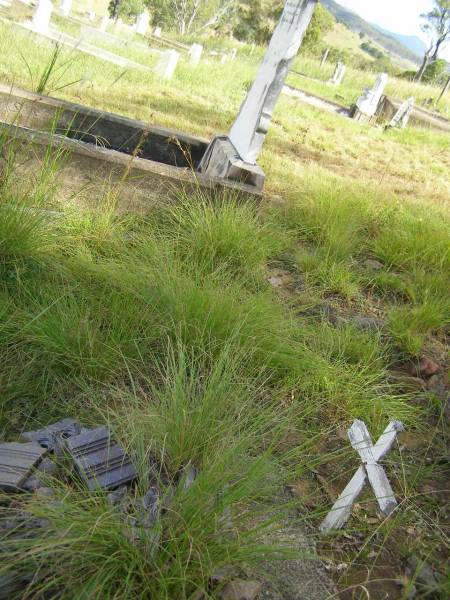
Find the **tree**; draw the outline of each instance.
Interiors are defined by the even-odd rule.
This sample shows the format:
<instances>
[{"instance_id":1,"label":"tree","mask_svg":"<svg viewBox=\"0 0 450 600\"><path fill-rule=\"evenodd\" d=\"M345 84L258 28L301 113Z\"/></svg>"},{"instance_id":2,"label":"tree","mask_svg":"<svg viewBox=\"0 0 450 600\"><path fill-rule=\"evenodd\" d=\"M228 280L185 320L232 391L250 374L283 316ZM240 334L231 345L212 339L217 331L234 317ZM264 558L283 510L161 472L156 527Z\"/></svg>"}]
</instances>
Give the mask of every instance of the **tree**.
<instances>
[{"instance_id":1,"label":"tree","mask_svg":"<svg viewBox=\"0 0 450 600\"><path fill-rule=\"evenodd\" d=\"M326 33L332 29L335 23L335 19L329 11L320 4L317 4L316 8L302 43L302 48L309 50L313 50Z\"/></svg>"},{"instance_id":2,"label":"tree","mask_svg":"<svg viewBox=\"0 0 450 600\"><path fill-rule=\"evenodd\" d=\"M434 8L430 12L420 15L426 21L422 26L422 30L429 36L430 44L424 55L421 67L418 71L416 77L417 82L421 80L429 64L437 60L441 49L450 38L450 0L434 0L435 4Z\"/></svg>"},{"instance_id":3,"label":"tree","mask_svg":"<svg viewBox=\"0 0 450 600\"><path fill-rule=\"evenodd\" d=\"M234 21L233 34L237 39L248 42L253 42L257 44L263 45L270 39L283 8L284 4L283 0L236 0L234 12Z\"/></svg>"},{"instance_id":4,"label":"tree","mask_svg":"<svg viewBox=\"0 0 450 600\"><path fill-rule=\"evenodd\" d=\"M146 0L146 4L151 10L154 16L154 21L169 28L174 28L182 35L187 35L195 31L216 26L232 7L236 0Z\"/></svg>"}]
</instances>

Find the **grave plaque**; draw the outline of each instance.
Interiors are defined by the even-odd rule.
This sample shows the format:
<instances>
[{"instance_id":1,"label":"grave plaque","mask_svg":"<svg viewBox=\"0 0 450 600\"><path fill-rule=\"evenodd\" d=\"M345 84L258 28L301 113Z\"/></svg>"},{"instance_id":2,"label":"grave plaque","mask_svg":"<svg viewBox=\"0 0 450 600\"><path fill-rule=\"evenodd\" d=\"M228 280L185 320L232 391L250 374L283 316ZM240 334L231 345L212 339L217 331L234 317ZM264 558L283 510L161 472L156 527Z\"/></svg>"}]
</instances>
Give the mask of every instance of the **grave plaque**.
<instances>
[{"instance_id":1,"label":"grave plaque","mask_svg":"<svg viewBox=\"0 0 450 600\"><path fill-rule=\"evenodd\" d=\"M22 443L12 442L0 444L0 489L14 491L20 489L25 480L29 477L33 468L41 459L47 451L38 444L33 442L29 443Z\"/></svg>"},{"instance_id":2,"label":"grave plaque","mask_svg":"<svg viewBox=\"0 0 450 600\"><path fill-rule=\"evenodd\" d=\"M240 178L244 182L260 181L265 179L262 171L256 174L251 172L251 168L242 168L242 164L259 169L256 165L256 161L261 151L272 117L276 103L284 85L291 63L298 51L318 0L287 0L279 22L274 32L256 78L241 107L238 115L230 130L228 138L220 137L213 139L199 168L200 171L214 177Z\"/></svg>"},{"instance_id":3,"label":"grave plaque","mask_svg":"<svg viewBox=\"0 0 450 600\"><path fill-rule=\"evenodd\" d=\"M107 489L113 489L131 481L137 476L133 465L122 449L112 437L107 427L101 427L67 439L64 445L75 463L80 474L86 482L88 489L93 490L100 488Z\"/></svg>"}]
</instances>

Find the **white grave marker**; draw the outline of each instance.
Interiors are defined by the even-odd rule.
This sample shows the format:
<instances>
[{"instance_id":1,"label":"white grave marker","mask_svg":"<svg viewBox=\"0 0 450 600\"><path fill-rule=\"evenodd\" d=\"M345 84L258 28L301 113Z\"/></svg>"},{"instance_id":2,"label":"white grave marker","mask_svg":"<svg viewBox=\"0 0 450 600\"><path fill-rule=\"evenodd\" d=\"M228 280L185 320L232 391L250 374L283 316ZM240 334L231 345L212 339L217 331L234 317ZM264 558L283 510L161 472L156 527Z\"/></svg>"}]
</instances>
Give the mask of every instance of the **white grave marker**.
<instances>
[{"instance_id":1,"label":"white grave marker","mask_svg":"<svg viewBox=\"0 0 450 600\"><path fill-rule=\"evenodd\" d=\"M156 26L153 32L153 36L156 37L161 37L162 31L161 27L158 26L157 28Z\"/></svg>"},{"instance_id":2,"label":"white grave marker","mask_svg":"<svg viewBox=\"0 0 450 600\"><path fill-rule=\"evenodd\" d=\"M415 105L415 101L414 97L410 97L409 99L402 103L396 113L391 120L387 127L390 128L398 127L399 128L405 128L408 122Z\"/></svg>"},{"instance_id":3,"label":"white grave marker","mask_svg":"<svg viewBox=\"0 0 450 600\"><path fill-rule=\"evenodd\" d=\"M197 67L200 62L203 51L203 46L200 44L194 43L190 48L189 53L190 61L190 65L194 67Z\"/></svg>"},{"instance_id":4,"label":"white grave marker","mask_svg":"<svg viewBox=\"0 0 450 600\"><path fill-rule=\"evenodd\" d=\"M72 5L72 0L61 0L60 5L60 11L62 15L67 17L70 13Z\"/></svg>"},{"instance_id":5,"label":"white grave marker","mask_svg":"<svg viewBox=\"0 0 450 600\"><path fill-rule=\"evenodd\" d=\"M104 15L100 21L99 30L103 32L106 32L109 24L110 22L110 18L106 15Z\"/></svg>"},{"instance_id":6,"label":"white grave marker","mask_svg":"<svg viewBox=\"0 0 450 600\"><path fill-rule=\"evenodd\" d=\"M268 48L255 80L242 105L239 113L227 137L217 137L210 144L199 166L199 171L213 177L241 179L262 190L264 174L256 163L266 137L276 103L281 92L291 64L299 49L318 0L286 0L283 12L269 44Z\"/></svg>"},{"instance_id":7,"label":"white grave marker","mask_svg":"<svg viewBox=\"0 0 450 600\"><path fill-rule=\"evenodd\" d=\"M137 16L135 28L136 32L137 33L141 35L146 35L149 26L150 16L148 11L146 10L145 10Z\"/></svg>"},{"instance_id":8,"label":"white grave marker","mask_svg":"<svg viewBox=\"0 0 450 600\"><path fill-rule=\"evenodd\" d=\"M339 61L336 65L335 70L332 77L331 78L329 83L339 86L341 84L346 71L346 67L344 63L340 62Z\"/></svg>"},{"instance_id":9,"label":"white grave marker","mask_svg":"<svg viewBox=\"0 0 450 600\"><path fill-rule=\"evenodd\" d=\"M53 6L51 0L39 0L31 21L31 29L39 33L45 34L48 32L51 15L53 10Z\"/></svg>"},{"instance_id":10,"label":"white grave marker","mask_svg":"<svg viewBox=\"0 0 450 600\"><path fill-rule=\"evenodd\" d=\"M388 80L388 75L385 73L381 73L378 77L373 88L366 88L356 102L356 107L361 114L367 117L373 117L376 112L383 93Z\"/></svg>"},{"instance_id":11,"label":"white grave marker","mask_svg":"<svg viewBox=\"0 0 450 600\"><path fill-rule=\"evenodd\" d=\"M165 79L171 79L174 73L180 57L180 53L175 50L171 49L164 52L155 67L155 72L159 75Z\"/></svg>"},{"instance_id":12,"label":"white grave marker","mask_svg":"<svg viewBox=\"0 0 450 600\"><path fill-rule=\"evenodd\" d=\"M368 478L377 499L380 508L385 515L389 516L397 505L393 492L383 468L376 463L390 450L396 439L397 433L404 430L403 425L398 421L391 421L375 445L373 445L370 435L364 422L356 420L348 431L348 436L353 447L358 453L363 463L358 469L333 506L330 512L321 524L319 529L323 532L341 528L347 521L350 516L353 504L361 492Z\"/></svg>"}]
</instances>

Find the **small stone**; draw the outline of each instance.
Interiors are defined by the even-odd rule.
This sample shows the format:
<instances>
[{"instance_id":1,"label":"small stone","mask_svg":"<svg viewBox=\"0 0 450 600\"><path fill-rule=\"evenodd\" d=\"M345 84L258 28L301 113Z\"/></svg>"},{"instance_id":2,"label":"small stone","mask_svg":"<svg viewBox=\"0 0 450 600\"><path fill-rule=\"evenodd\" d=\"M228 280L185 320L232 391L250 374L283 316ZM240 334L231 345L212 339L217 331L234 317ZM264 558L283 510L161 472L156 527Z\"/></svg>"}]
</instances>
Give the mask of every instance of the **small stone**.
<instances>
[{"instance_id":1,"label":"small stone","mask_svg":"<svg viewBox=\"0 0 450 600\"><path fill-rule=\"evenodd\" d=\"M373 317L359 316L353 319L353 322L357 328L367 331L376 331L382 328L382 322L378 319Z\"/></svg>"},{"instance_id":2,"label":"small stone","mask_svg":"<svg viewBox=\"0 0 450 600\"><path fill-rule=\"evenodd\" d=\"M158 519L159 518L161 501L160 503L161 495L159 489L153 485L141 499L136 509L140 512L139 525L147 528L153 526Z\"/></svg>"},{"instance_id":3,"label":"small stone","mask_svg":"<svg viewBox=\"0 0 450 600\"><path fill-rule=\"evenodd\" d=\"M39 464L37 468L39 472L43 473L46 475L50 476L54 476L57 474L58 470L58 465L53 461L49 458L44 458Z\"/></svg>"},{"instance_id":4,"label":"small stone","mask_svg":"<svg viewBox=\"0 0 450 600\"><path fill-rule=\"evenodd\" d=\"M53 489L49 487L43 486L41 487L40 487L36 490L36 494L40 496L40 497L49 498L53 498L55 497L55 493Z\"/></svg>"},{"instance_id":5,"label":"small stone","mask_svg":"<svg viewBox=\"0 0 450 600\"><path fill-rule=\"evenodd\" d=\"M37 474L34 473L29 477L26 480L22 485L21 487L26 491L35 491L39 488L44 486L43 482L42 481Z\"/></svg>"},{"instance_id":6,"label":"small stone","mask_svg":"<svg viewBox=\"0 0 450 600\"><path fill-rule=\"evenodd\" d=\"M189 464L185 467L184 467L181 473L181 477L183 490L186 490L190 488L198 475L198 469L193 465Z\"/></svg>"},{"instance_id":7,"label":"small stone","mask_svg":"<svg viewBox=\"0 0 450 600\"><path fill-rule=\"evenodd\" d=\"M438 587L439 583L439 578L428 564L415 555L411 555L407 560L407 570L409 571L409 575L415 578L415 582L419 585L424 587L429 592Z\"/></svg>"},{"instance_id":8,"label":"small stone","mask_svg":"<svg viewBox=\"0 0 450 600\"><path fill-rule=\"evenodd\" d=\"M429 377L436 374L440 370L440 366L428 357L424 357L420 359L418 367L418 372L421 377Z\"/></svg>"},{"instance_id":9,"label":"small stone","mask_svg":"<svg viewBox=\"0 0 450 600\"><path fill-rule=\"evenodd\" d=\"M262 587L261 583L257 581L248 581L240 579L234 579L226 584L219 594L219 598L222 600L255 600L257 597Z\"/></svg>"},{"instance_id":10,"label":"small stone","mask_svg":"<svg viewBox=\"0 0 450 600\"><path fill-rule=\"evenodd\" d=\"M383 268L384 266L382 263L376 260L372 259L368 259L365 261L365 265L367 269L374 270L379 270Z\"/></svg>"},{"instance_id":11,"label":"small stone","mask_svg":"<svg viewBox=\"0 0 450 600\"><path fill-rule=\"evenodd\" d=\"M128 494L128 490L126 486L121 486L106 496L107 501L111 506L115 506L122 505L127 498Z\"/></svg>"}]
</instances>

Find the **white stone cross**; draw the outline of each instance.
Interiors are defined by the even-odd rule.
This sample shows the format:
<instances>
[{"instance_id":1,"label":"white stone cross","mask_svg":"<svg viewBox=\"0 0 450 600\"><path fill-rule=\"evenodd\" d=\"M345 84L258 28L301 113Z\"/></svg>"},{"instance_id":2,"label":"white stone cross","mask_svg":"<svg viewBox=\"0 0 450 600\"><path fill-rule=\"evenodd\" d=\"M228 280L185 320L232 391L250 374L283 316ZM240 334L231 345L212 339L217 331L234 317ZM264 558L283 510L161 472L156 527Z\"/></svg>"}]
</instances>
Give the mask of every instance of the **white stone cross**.
<instances>
[{"instance_id":1,"label":"white stone cross","mask_svg":"<svg viewBox=\"0 0 450 600\"><path fill-rule=\"evenodd\" d=\"M266 53L255 80L242 105L239 114L231 128L229 135L229 139L239 155L241 159L251 164L255 164L265 139L277 100L281 92L291 63L298 51L313 14L317 0L287 0L279 22L273 34Z\"/></svg>"},{"instance_id":2,"label":"white stone cross","mask_svg":"<svg viewBox=\"0 0 450 600\"><path fill-rule=\"evenodd\" d=\"M385 456L396 440L397 433L404 430L402 423L398 421L391 421L374 446L365 423L356 419L348 431L348 436L353 448L358 452L363 463L358 469L351 480L345 488L320 526L321 532L327 532L333 529L339 529L345 524L350 516L353 504L365 485L367 479L368 479L377 499L380 508L385 515L389 516L397 505L394 494L383 468L377 462Z\"/></svg>"},{"instance_id":3,"label":"white stone cross","mask_svg":"<svg viewBox=\"0 0 450 600\"><path fill-rule=\"evenodd\" d=\"M393 117L387 127L394 127L405 128L408 122L412 112L414 108L415 101L414 97L410 97L409 99L402 103Z\"/></svg>"}]
</instances>

